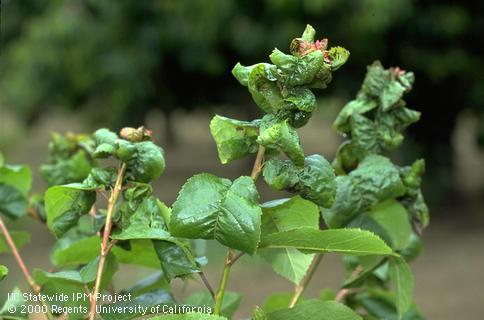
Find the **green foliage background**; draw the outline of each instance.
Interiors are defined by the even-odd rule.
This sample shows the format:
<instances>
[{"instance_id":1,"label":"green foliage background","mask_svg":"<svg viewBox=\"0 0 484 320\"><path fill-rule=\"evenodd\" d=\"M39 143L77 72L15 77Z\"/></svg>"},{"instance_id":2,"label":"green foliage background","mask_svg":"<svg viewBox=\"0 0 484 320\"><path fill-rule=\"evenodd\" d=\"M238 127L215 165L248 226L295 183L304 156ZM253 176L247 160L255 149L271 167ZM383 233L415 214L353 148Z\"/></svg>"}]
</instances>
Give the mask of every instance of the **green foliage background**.
<instances>
[{"instance_id":1,"label":"green foliage background","mask_svg":"<svg viewBox=\"0 0 484 320\"><path fill-rule=\"evenodd\" d=\"M234 108L251 104L242 90L227 71L237 62L261 61L274 46L286 50L286 39L296 36L306 23L310 23L333 43L341 44L353 54L347 65L333 83L329 92L344 98L352 97L365 73L364 66L379 58L385 65L395 65L414 70L418 83L408 102L426 115L411 133L429 164L429 175L436 186L445 189L452 188L450 169L452 165L450 141L457 115L464 110L470 110L482 120L484 116L483 95L484 89L482 53L479 38L484 28L482 1L361 0L273 0L251 1L223 0L134 1L124 0L113 2L86 0L80 1L2 0L0 83L0 106L11 108L28 123L33 123L44 111L60 108L85 111L95 123L116 127L141 124L150 109L161 109L169 120L173 109L187 110L219 104L230 105ZM479 141L483 141L484 121L481 120ZM257 112L253 106L248 112Z\"/></svg>"}]
</instances>

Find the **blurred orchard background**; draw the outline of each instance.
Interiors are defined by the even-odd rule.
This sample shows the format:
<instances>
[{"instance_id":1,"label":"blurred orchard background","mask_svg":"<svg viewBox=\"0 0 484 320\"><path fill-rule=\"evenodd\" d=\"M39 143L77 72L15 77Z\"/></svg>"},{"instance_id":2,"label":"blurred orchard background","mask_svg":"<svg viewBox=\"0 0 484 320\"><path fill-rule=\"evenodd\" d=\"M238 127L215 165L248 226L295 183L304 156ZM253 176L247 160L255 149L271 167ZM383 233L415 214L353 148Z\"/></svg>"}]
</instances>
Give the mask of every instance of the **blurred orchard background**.
<instances>
[{"instance_id":1,"label":"blurred orchard background","mask_svg":"<svg viewBox=\"0 0 484 320\"><path fill-rule=\"evenodd\" d=\"M387 67L396 66L416 72L416 84L406 100L409 106L423 113L422 120L408 129L404 146L394 157L397 162L406 163L418 157L426 158L427 166L424 187L431 211L431 225L424 235L425 249L423 256L414 263L416 300L428 319L482 319L484 298L484 137L484 50L482 43L484 31L484 2L476 0L457 1L377 0L261 0L257 1L219 0L107 1L85 0L1 0L0 43L0 149L10 163L28 163L35 171L35 191L42 192L45 187L36 169L47 158L47 145L51 132L89 132L98 127L146 126L155 132L157 141L166 150L167 170L156 186L157 193L166 203L172 203L184 181L196 172L209 172L228 177L249 173L251 159L221 166L207 125L215 113L248 120L261 115L245 89L229 73L236 63L250 64L266 60L274 47L287 51L290 39L300 35L307 22L315 27L319 38L328 37L331 45L342 45L352 53L347 64L338 71L328 89L319 91L319 111L301 133L303 146L307 154L320 153L332 160L340 139L331 129L331 124L340 108L356 94L368 64L377 59ZM249 273L242 263L235 268L230 287L247 293L242 301L241 315L247 315L250 305L262 304L269 291L291 291L291 285L272 273L261 260L243 257L246 266L257 266L256 271ZM46 249L54 240L45 228L27 219L20 224L33 231L33 241L24 251L29 267L45 267L50 264ZM307 295L317 295L317 287L337 287L344 274L336 256L327 257ZM217 282L223 258L215 245L210 245L209 259L216 260L208 272L210 280ZM0 286L0 301L20 276L13 267L12 276ZM186 291L202 289L196 282L186 286L178 282L176 295L184 295ZM144 270L133 270L119 281L120 285L132 283ZM275 194L261 186L262 201L270 200ZM0 260L12 266L11 258L3 255Z\"/></svg>"}]
</instances>

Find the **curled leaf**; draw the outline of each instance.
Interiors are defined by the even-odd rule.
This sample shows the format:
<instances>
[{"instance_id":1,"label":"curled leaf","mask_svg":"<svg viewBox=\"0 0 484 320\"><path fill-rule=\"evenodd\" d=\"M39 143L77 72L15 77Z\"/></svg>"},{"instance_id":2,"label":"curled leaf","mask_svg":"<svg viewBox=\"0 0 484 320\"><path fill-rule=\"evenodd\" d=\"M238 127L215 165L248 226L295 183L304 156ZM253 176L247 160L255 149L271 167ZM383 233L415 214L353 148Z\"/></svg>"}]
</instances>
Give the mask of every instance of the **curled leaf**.
<instances>
[{"instance_id":1,"label":"curled leaf","mask_svg":"<svg viewBox=\"0 0 484 320\"><path fill-rule=\"evenodd\" d=\"M280 120L272 115L267 115L261 120L260 133L257 142L267 148L278 149L282 151L298 166L302 166L304 162L304 153L302 149L296 129L289 124L288 120Z\"/></svg>"},{"instance_id":2,"label":"curled leaf","mask_svg":"<svg viewBox=\"0 0 484 320\"><path fill-rule=\"evenodd\" d=\"M216 142L218 154L221 162L224 164L237 159L240 159L249 154L256 153L259 145L256 141L258 134L258 126L256 122L249 122L236 120L216 115L212 120L210 124L210 129L212 136Z\"/></svg>"},{"instance_id":3,"label":"curled leaf","mask_svg":"<svg viewBox=\"0 0 484 320\"><path fill-rule=\"evenodd\" d=\"M170 224L170 232L177 237L196 239L214 239L227 246L250 254L254 253L259 242L261 230L260 223L262 211L258 203L259 196L253 181L250 177L243 176L233 181L220 178L210 174L198 174L189 179L182 188L176 201L173 206Z\"/></svg>"},{"instance_id":4,"label":"curled leaf","mask_svg":"<svg viewBox=\"0 0 484 320\"><path fill-rule=\"evenodd\" d=\"M304 166L300 168L294 165L291 161L285 160L272 159L267 162L264 167L263 174L265 180L268 185L277 190L285 190L299 194L304 198L310 200L319 205L325 207L331 207L334 201L336 193L336 186L334 169L325 158L319 155L312 155L305 158L304 162Z\"/></svg>"}]
</instances>

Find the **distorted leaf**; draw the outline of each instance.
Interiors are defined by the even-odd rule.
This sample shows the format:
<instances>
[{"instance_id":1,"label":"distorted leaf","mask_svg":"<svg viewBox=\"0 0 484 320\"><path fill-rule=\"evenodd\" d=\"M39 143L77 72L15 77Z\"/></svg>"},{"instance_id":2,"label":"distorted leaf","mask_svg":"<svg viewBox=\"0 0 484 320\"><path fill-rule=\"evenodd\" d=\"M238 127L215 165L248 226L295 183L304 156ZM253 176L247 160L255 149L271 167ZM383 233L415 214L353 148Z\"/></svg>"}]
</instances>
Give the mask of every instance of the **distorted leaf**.
<instances>
[{"instance_id":1,"label":"distorted leaf","mask_svg":"<svg viewBox=\"0 0 484 320\"><path fill-rule=\"evenodd\" d=\"M301 146L298 134L295 128L290 125L287 120L280 121L275 117L271 115L266 115L261 122L260 133L257 142L266 147L281 150L298 166L302 166L304 162L304 153Z\"/></svg>"},{"instance_id":2,"label":"distorted leaf","mask_svg":"<svg viewBox=\"0 0 484 320\"><path fill-rule=\"evenodd\" d=\"M153 240L153 245L161 264L161 268L165 277L170 281L175 278L189 275L194 273L201 272L201 270L192 253L187 245L179 241L173 239L172 241L167 241Z\"/></svg>"},{"instance_id":3,"label":"distorted leaf","mask_svg":"<svg viewBox=\"0 0 484 320\"><path fill-rule=\"evenodd\" d=\"M45 206L47 217L47 225L56 237L61 236L76 224L81 216L87 214L96 200L96 192L92 190L93 189L80 184L68 184L70 185L65 185L50 187L45 194Z\"/></svg>"},{"instance_id":4,"label":"distorted leaf","mask_svg":"<svg viewBox=\"0 0 484 320\"><path fill-rule=\"evenodd\" d=\"M170 227L170 232L177 237L197 239L215 239L226 246L243 251L250 254L254 253L260 238L260 222L261 210L258 203L259 197L253 181L250 177L242 176L232 182L227 179L223 179L210 174L198 174L189 179L182 188L176 201L173 205Z\"/></svg>"},{"instance_id":5,"label":"distorted leaf","mask_svg":"<svg viewBox=\"0 0 484 320\"><path fill-rule=\"evenodd\" d=\"M25 195L21 191L10 185L4 183L0 183L0 213L4 214L10 218L15 219L19 218L27 214L28 201Z\"/></svg>"},{"instance_id":6,"label":"distorted leaf","mask_svg":"<svg viewBox=\"0 0 484 320\"><path fill-rule=\"evenodd\" d=\"M255 103L266 113L275 113L284 107L284 103L282 95L275 81L276 80L271 73L271 65L262 63L253 66L248 78L248 88Z\"/></svg>"},{"instance_id":7,"label":"distorted leaf","mask_svg":"<svg viewBox=\"0 0 484 320\"><path fill-rule=\"evenodd\" d=\"M165 168L164 150L151 141L142 141L144 142L135 143L136 151L136 156L127 161L127 172L132 175L135 181L147 183L158 178L163 172Z\"/></svg>"},{"instance_id":8,"label":"distorted leaf","mask_svg":"<svg viewBox=\"0 0 484 320\"><path fill-rule=\"evenodd\" d=\"M258 125L254 122L248 122L231 119L216 115L212 120L210 124L210 128L212 136L216 142L218 154L221 161L224 164L237 159L240 159L249 154L257 152L258 148L257 140L258 132Z\"/></svg>"},{"instance_id":9,"label":"distorted leaf","mask_svg":"<svg viewBox=\"0 0 484 320\"><path fill-rule=\"evenodd\" d=\"M268 185L277 190L286 190L300 194L304 198L310 200L319 205L325 207L330 207L334 202L336 191L336 186L334 169L325 158L319 155L310 155L304 159L304 167L298 169L291 161L285 160L271 159L264 165L263 174L265 180Z\"/></svg>"}]
</instances>

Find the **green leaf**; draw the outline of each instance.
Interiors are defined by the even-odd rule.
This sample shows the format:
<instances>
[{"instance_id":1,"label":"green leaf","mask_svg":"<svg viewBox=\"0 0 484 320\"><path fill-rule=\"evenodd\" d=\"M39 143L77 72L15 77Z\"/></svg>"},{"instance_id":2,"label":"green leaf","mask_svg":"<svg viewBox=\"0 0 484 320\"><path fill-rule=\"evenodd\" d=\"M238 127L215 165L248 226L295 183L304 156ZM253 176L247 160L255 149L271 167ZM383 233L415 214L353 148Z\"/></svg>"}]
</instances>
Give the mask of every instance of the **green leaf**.
<instances>
[{"instance_id":1,"label":"green leaf","mask_svg":"<svg viewBox=\"0 0 484 320\"><path fill-rule=\"evenodd\" d=\"M336 191L336 186L334 169L324 157L320 155L311 155L305 158L304 168L300 175L300 181L297 188L303 197L323 207L330 207L334 202Z\"/></svg>"},{"instance_id":2,"label":"green leaf","mask_svg":"<svg viewBox=\"0 0 484 320\"><path fill-rule=\"evenodd\" d=\"M330 301L335 300L336 296L336 292L333 289L325 288L321 290L319 296L319 300L324 301Z\"/></svg>"},{"instance_id":3,"label":"green leaf","mask_svg":"<svg viewBox=\"0 0 484 320\"><path fill-rule=\"evenodd\" d=\"M103 275L101 283L101 290L107 287L111 281L114 275L118 270L118 264L114 255L111 252L106 258L105 263L103 269ZM88 284L93 284L96 279L99 262L99 257L97 257L90 262L79 271L81 278L83 283Z\"/></svg>"},{"instance_id":4,"label":"green leaf","mask_svg":"<svg viewBox=\"0 0 484 320\"><path fill-rule=\"evenodd\" d=\"M405 190L404 186L399 175L398 169L393 165L389 159L378 155L370 155L361 162L358 168L349 174L354 182L360 182L359 188L362 192L362 197L363 207L367 208L368 206L382 201L400 196L404 194Z\"/></svg>"},{"instance_id":5,"label":"green leaf","mask_svg":"<svg viewBox=\"0 0 484 320\"><path fill-rule=\"evenodd\" d=\"M138 240L130 240L130 249L124 249L118 246L114 246L112 250L113 253L116 257L119 263L127 264L131 265L142 266L155 269L160 269L160 262L153 245L152 241L145 239Z\"/></svg>"},{"instance_id":6,"label":"green leaf","mask_svg":"<svg viewBox=\"0 0 484 320\"><path fill-rule=\"evenodd\" d=\"M96 158L106 158L109 156L114 154L116 150L115 144L118 139L118 135L107 129L103 128L95 131L93 135L94 140L96 145L93 155Z\"/></svg>"},{"instance_id":7,"label":"green leaf","mask_svg":"<svg viewBox=\"0 0 484 320\"><path fill-rule=\"evenodd\" d=\"M255 306L252 313L252 320L267 320L267 316L264 310L258 306Z\"/></svg>"},{"instance_id":8,"label":"green leaf","mask_svg":"<svg viewBox=\"0 0 484 320\"><path fill-rule=\"evenodd\" d=\"M117 169L110 167L112 168L93 168L88 176L82 183L86 188L93 189L105 189L103 190L109 189L114 186L116 180L117 174Z\"/></svg>"},{"instance_id":9,"label":"green leaf","mask_svg":"<svg viewBox=\"0 0 484 320\"><path fill-rule=\"evenodd\" d=\"M24 165L15 165L17 166L9 165L0 166L0 183L2 183L13 187L21 192L26 197L31 188L32 182L32 173L29 167Z\"/></svg>"},{"instance_id":10,"label":"green leaf","mask_svg":"<svg viewBox=\"0 0 484 320\"><path fill-rule=\"evenodd\" d=\"M209 314L205 313L187 313L185 314L174 314L161 316L157 316L152 318L149 318L149 320L227 320L227 318Z\"/></svg>"},{"instance_id":11,"label":"green leaf","mask_svg":"<svg viewBox=\"0 0 484 320\"><path fill-rule=\"evenodd\" d=\"M114 154L115 154L116 150L115 146L110 144L104 143L103 143L96 147L96 148L93 154L94 157L97 158L106 158Z\"/></svg>"},{"instance_id":12,"label":"green leaf","mask_svg":"<svg viewBox=\"0 0 484 320\"><path fill-rule=\"evenodd\" d=\"M300 88L298 87L290 90L288 97L287 95L284 100L289 103L289 109L297 109L301 111L308 112L308 113L313 112L316 108L316 98L312 91L306 88Z\"/></svg>"},{"instance_id":13,"label":"green leaf","mask_svg":"<svg viewBox=\"0 0 484 320\"><path fill-rule=\"evenodd\" d=\"M222 304L221 315L230 319L231 319L238 308L239 307L242 296L238 293L227 291L224 296ZM213 307L213 299L209 293L205 292L198 292L191 295L186 299L185 303L192 306L206 307L209 306Z\"/></svg>"},{"instance_id":14,"label":"green leaf","mask_svg":"<svg viewBox=\"0 0 484 320\"><path fill-rule=\"evenodd\" d=\"M348 271L351 272L345 280L341 288L353 288L361 286L367 278L371 276L372 274L386 263L387 259L379 256L363 256L357 257L349 256L345 256L344 258L349 266ZM356 268L357 267L361 268L360 272L355 272Z\"/></svg>"},{"instance_id":15,"label":"green leaf","mask_svg":"<svg viewBox=\"0 0 484 320\"><path fill-rule=\"evenodd\" d=\"M36 283L41 286L41 294L51 296L61 293L65 294L70 297L76 296L79 294L84 294L86 291L81 277L79 271L63 271L51 273L38 269L36 269L33 276ZM89 304L89 299L82 299L78 300L74 299L68 299L65 301L57 301L53 304L63 307L72 307L72 311L69 315L69 319L82 319L85 315L82 311L82 309L88 310Z\"/></svg>"},{"instance_id":16,"label":"green leaf","mask_svg":"<svg viewBox=\"0 0 484 320\"><path fill-rule=\"evenodd\" d=\"M271 159L266 161L263 168L263 176L266 183L272 188L276 190L293 190L300 180L299 176L301 169L294 165L293 161L285 160Z\"/></svg>"},{"instance_id":17,"label":"green leaf","mask_svg":"<svg viewBox=\"0 0 484 320\"><path fill-rule=\"evenodd\" d=\"M93 137L97 145L106 144L114 146L117 139L119 138L117 134L105 128L102 128L97 130L93 133Z\"/></svg>"},{"instance_id":18,"label":"green leaf","mask_svg":"<svg viewBox=\"0 0 484 320\"><path fill-rule=\"evenodd\" d=\"M362 85L362 91L369 96L378 97L382 92L386 86L390 79L390 73L384 69L382 65L379 61L375 61L372 65L368 66L366 75Z\"/></svg>"},{"instance_id":19,"label":"green leaf","mask_svg":"<svg viewBox=\"0 0 484 320\"><path fill-rule=\"evenodd\" d=\"M374 234L368 231L357 229L341 229L317 230L306 227L287 231L274 233L263 237L260 248L293 248L313 253L323 253L332 252L348 254L357 256L372 255L395 255L385 242Z\"/></svg>"},{"instance_id":20,"label":"green leaf","mask_svg":"<svg viewBox=\"0 0 484 320\"><path fill-rule=\"evenodd\" d=\"M165 204L157 199L157 203L166 226L169 226L171 219L171 208L169 207Z\"/></svg>"},{"instance_id":21,"label":"green leaf","mask_svg":"<svg viewBox=\"0 0 484 320\"><path fill-rule=\"evenodd\" d=\"M127 162L132 159L136 155L137 149L135 143L122 139L120 139L116 141L116 149L117 147L116 154L117 158L124 162Z\"/></svg>"},{"instance_id":22,"label":"green leaf","mask_svg":"<svg viewBox=\"0 0 484 320\"><path fill-rule=\"evenodd\" d=\"M135 283L135 284L128 288L123 289L124 292L131 293L135 297L140 295L146 293L162 288L168 291L170 289L170 285L166 279L161 271L157 271Z\"/></svg>"},{"instance_id":23,"label":"green leaf","mask_svg":"<svg viewBox=\"0 0 484 320\"><path fill-rule=\"evenodd\" d=\"M134 181L147 183L160 177L165 168L164 152L162 148L150 141L142 141L144 142L135 143L136 151L136 156L127 161L127 172L133 176Z\"/></svg>"},{"instance_id":24,"label":"green leaf","mask_svg":"<svg viewBox=\"0 0 484 320\"><path fill-rule=\"evenodd\" d=\"M322 209L323 216L327 225L332 228L338 228L346 225L357 215L363 212L372 206L380 202L390 199L402 196L405 192L405 188L401 180L398 169L393 165L389 159L378 155L369 155L359 164L358 168L352 171L346 176L340 176L336 178L337 188L336 196L333 206L329 209Z\"/></svg>"},{"instance_id":25,"label":"green leaf","mask_svg":"<svg viewBox=\"0 0 484 320\"><path fill-rule=\"evenodd\" d=\"M24 314L22 312L21 306L26 303L22 297L23 293L18 287L14 287L14 289L10 292L11 296L16 298L10 299L6 299L2 307L0 308L0 319L5 319L1 315L5 315L12 318L12 320L19 320L26 319ZM13 305L16 308L12 308ZM8 318L5 320L10 320ZM11 311L16 310L13 312Z\"/></svg>"},{"instance_id":26,"label":"green leaf","mask_svg":"<svg viewBox=\"0 0 484 320\"><path fill-rule=\"evenodd\" d=\"M10 231L10 235L14 242L18 250L21 250L25 245L29 243L31 239L31 235L27 232L21 231ZM3 234L1 234L0 237L0 253L11 253L10 247L9 247L5 241Z\"/></svg>"},{"instance_id":27,"label":"green leaf","mask_svg":"<svg viewBox=\"0 0 484 320\"><path fill-rule=\"evenodd\" d=\"M344 226L354 218L357 214L361 212L362 207L361 194L361 190L353 182L350 176L338 176L335 180L337 186L336 189L337 190L334 203L330 209L322 208L322 215L329 228L336 228Z\"/></svg>"},{"instance_id":28,"label":"green leaf","mask_svg":"<svg viewBox=\"0 0 484 320\"><path fill-rule=\"evenodd\" d=\"M420 118L420 112L403 107L404 103L403 100L400 106L387 112L378 112L375 118L375 122L378 129L379 141L381 147L388 150L392 150L398 147L402 143L404 138L402 133L406 127L413 123L417 122Z\"/></svg>"},{"instance_id":29,"label":"green leaf","mask_svg":"<svg viewBox=\"0 0 484 320\"><path fill-rule=\"evenodd\" d=\"M271 313L278 310L287 309L293 297L294 293L288 293L274 293L269 296L265 301L263 309L265 313ZM301 298L298 300L298 304L304 301L305 300Z\"/></svg>"},{"instance_id":30,"label":"green leaf","mask_svg":"<svg viewBox=\"0 0 484 320\"><path fill-rule=\"evenodd\" d=\"M119 240L140 239L152 239L167 240L172 238L168 231L162 213L162 208L158 204L158 200L152 196L147 196L140 203L137 201L129 200L126 204L128 205L121 210L122 220L122 229L118 232L113 232L111 238Z\"/></svg>"},{"instance_id":31,"label":"green leaf","mask_svg":"<svg viewBox=\"0 0 484 320\"><path fill-rule=\"evenodd\" d=\"M174 237L197 239L214 239L227 246L251 254L255 253L260 237L260 217L262 212L258 203L259 197L253 181L250 177L242 176L232 182L207 173L196 175L189 179L182 188L176 201L173 205L170 227L170 231Z\"/></svg>"},{"instance_id":32,"label":"green leaf","mask_svg":"<svg viewBox=\"0 0 484 320\"><path fill-rule=\"evenodd\" d=\"M362 115L378 107L378 103L374 100L362 99L357 99L349 102L345 105L338 115L333 124L333 127L338 131L342 133L349 133L351 129L350 122L354 115Z\"/></svg>"},{"instance_id":33,"label":"green leaf","mask_svg":"<svg viewBox=\"0 0 484 320\"><path fill-rule=\"evenodd\" d=\"M118 139L118 135L115 133L105 128L103 128L95 131L93 135L94 140L96 144L96 147L93 154L94 158L106 158L112 155L116 152L116 142Z\"/></svg>"},{"instance_id":34,"label":"green leaf","mask_svg":"<svg viewBox=\"0 0 484 320\"><path fill-rule=\"evenodd\" d=\"M390 238L390 244L394 250L402 250L408 242L412 231L412 229L406 209L395 200L389 200L374 206L367 214L372 219L384 229Z\"/></svg>"},{"instance_id":35,"label":"green leaf","mask_svg":"<svg viewBox=\"0 0 484 320\"><path fill-rule=\"evenodd\" d=\"M12 186L0 182L0 213L5 214L8 218L16 219L24 216L27 212L28 205L28 201L25 195L23 195L21 191Z\"/></svg>"},{"instance_id":36,"label":"green leaf","mask_svg":"<svg viewBox=\"0 0 484 320\"><path fill-rule=\"evenodd\" d=\"M332 47L328 52L331 67L331 71L335 71L339 69L343 64L345 64L348 59L350 54L349 51L342 47L336 46L338 47Z\"/></svg>"},{"instance_id":37,"label":"green leaf","mask_svg":"<svg viewBox=\"0 0 484 320\"><path fill-rule=\"evenodd\" d=\"M281 121L272 115L265 115L261 121L260 132L257 142L266 147L280 150L284 152L296 165L301 166L304 164L304 153L300 143L299 137L296 129L289 124L287 119Z\"/></svg>"},{"instance_id":38,"label":"green leaf","mask_svg":"<svg viewBox=\"0 0 484 320\"><path fill-rule=\"evenodd\" d=\"M163 289L157 289L157 290L139 295L127 301L120 301L110 304L105 304L100 315L105 320L123 320L136 319L143 315L143 311L150 315L152 309L155 310L159 310L158 313L163 313L164 309L163 306L171 306L176 303L170 293ZM159 317L149 318L150 319L155 319Z\"/></svg>"},{"instance_id":39,"label":"green leaf","mask_svg":"<svg viewBox=\"0 0 484 320\"><path fill-rule=\"evenodd\" d=\"M302 111L295 109L289 111L289 115L287 119L289 124L295 128L299 128L302 127L307 124L312 115L312 113L310 112Z\"/></svg>"},{"instance_id":40,"label":"green leaf","mask_svg":"<svg viewBox=\"0 0 484 320\"><path fill-rule=\"evenodd\" d=\"M390 273L391 279L394 285L396 294L396 304L397 308L400 318L408 311L411 306L413 299L413 276L412 272L410 268L403 258L399 258L395 257L390 259Z\"/></svg>"},{"instance_id":41,"label":"green leaf","mask_svg":"<svg viewBox=\"0 0 484 320\"><path fill-rule=\"evenodd\" d=\"M420 113L405 107L405 102L401 99L404 93L410 90L413 82L413 74L405 72L397 68L384 69L380 63L376 62L369 68L363 85L355 100L348 103L341 111L334 124L335 128L342 133L351 133L351 144L346 149L347 154L353 154L358 160L370 153L380 153L384 151L394 149L402 143L404 138L402 132L411 124L419 120ZM343 167L351 168L342 161ZM369 113L372 109L378 108L375 112Z\"/></svg>"},{"instance_id":42,"label":"green leaf","mask_svg":"<svg viewBox=\"0 0 484 320\"><path fill-rule=\"evenodd\" d=\"M362 159L368 154L373 153L377 153L381 152L378 137L377 126L374 122L363 116L355 113L351 120L351 133L353 146L356 148L355 152L358 153L358 160Z\"/></svg>"},{"instance_id":43,"label":"green leaf","mask_svg":"<svg viewBox=\"0 0 484 320\"><path fill-rule=\"evenodd\" d=\"M395 299L393 295L388 291L376 290L368 290L364 292L356 295L352 298L364 309L371 315L375 317L375 319L396 320L400 318L396 309L395 304ZM420 313L415 306L416 305L412 305L410 309L403 315L402 320L421 320L425 319L420 315Z\"/></svg>"},{"instance_id":44,"label":"green leaf","mask_svg":"<svg viewBox=\"0 0 484 320\"><path fill-rule=\"evenodd\" d=\"M47 217L47 224L49 228L57 238L61 236L76 224L81 216L87 214L96 200L96 192L80 184L72 184L68 185L50 187L45 194L45 205Z\"/></svg>"},{"instance_id":45,"label":"green leaf","mask_svg":"<svg viewBox=\"0 0 484 320\"><path fill-rule=\"evenodd\" d=\"M405 245L405 246L401 252L402 257L408 262L410 262L414 260L419 256L422 251L423 247L422 240L419 236L412 232L408 241Z\"/></svg>"},{"instance_id":46,"label":"green leaf","mask_svg":"<svg viewBox=\"0 0 484 320\"><path fill-rule=\"evenodd\" d=\"M268 234L295 229L302 227L307 227L315 229L319 229L319 210L317 206L311 202L298 197L290 199L284 199L273 201L266 203L262 206L263 211L262 222L262 234ZM313 259L314 255L310 254L305 254L294 248L289 248L285 249L265 249L258 251L259 255L271 265L275 272L296 284L299 283L306 273Z\"/></svg>"},{"instance_id":47,"label":"green leaf","mask_svg":"<svg viewBox=\"0 0 484 320\"><path fill-rule=\"evenodd\" d=\"M60 185L76 182L81 182L88 176L92 168L92 164L89 155L83 150L79 150L72 155L67 155L67 158L56 159L53 163L45 164L40 167L40 172L43 179L47 182L49 186Z\"/></svg>"},{"instance_id":48,"label":"green leaf","mask_svg":"<svg viewBox=\"0 0 484 320\"><path fill-rule=\"evenodd\" d=\"M291 309L281 310L268 314L268 320L281 320L294 319L317 320L362 320L362 318L348 307L340 303L332 301L308 300L297 305Z\"/></svg>"},{"instance_id":49,"label":"green leaf","mask_svg":"<svg viewBox=\"0 0 484 320\"><path fill-rule=\"evenodd\" d=\"M424 229L429 224L429 211L424 199L421 189L422 178L421 178L425 171L425 162L422 158L414 162L411 166L407 166L400 169L402 180L406 188L406 194L402 197L401 202L407 209L412 218L418 221Z\"/></svg>"},{"instance_id":50,"label":"green leaf","mask_svg":"<svg viewBox=\"0 0 484 320\"><path fill-rule=\"evenodd\" d=\"M233 75L239 82L241 84L244 86L248 86L248 79L251 72L256 65L250 66L243 66L242 64L238 63L237 63L232 70Z\"/></svg>"},{"instance_id":51,"label":"green leaf","mask_svg":"<svg viewBox=\"0 0 484 320\"><path fill-rule=\"evenodd\" d=\"M305 29L303 33L301 38L306 41L312 43L314 42L314 40L316 32L314 28L311 25L307 24Z\"/></svg>"},{"instance_id":52,"label":"green leaf","mask_svg":"<svg viewBox=\"0 0 484 320\"><path fill-rule=\"evenodd\" d=\"M38 269L34 271L36 283L42 285L51 280L62 280L74 282L81 284L84 284L83 280L79 271L73 270L53 272L48 272Z\"/></svg>"},{"instance_id":53,"label":"green leaf","mask_svg":"<svg viewBox=\"0 0 484 320\"><path fill-rule=\"evenodd\" d=\"M53 249L51 256L51 260L53 264L59 267L74 266L82 264L87 264L98 256L100 252L101 239L97 236L88 237L74 240L67 238L63 238L59 239Z\"/></svg>"},{"instance_id":54,"label":"green leaf","mask_svg":"<svg viewBox=\"0 0 484 320\"><path fill-rule=\"evenodd\" d=\"M263 174L265 180L268 185L277 190L287 190L291 192L299 193L304 198L310 200L319 205L325 207L330 207L334 201L336 193L336 185L334 169L325 158L319 155L312 155L305 158L304 163L304 167L298 168L289 161L285 160L272 159L267 162L264 167Z\"/></svg>"},{"instance_id":55,"label":"green leaf","mask_svg":"<svg viewBox=\"0 0 484 320\"><path fill-rule=\"evenodd\" d=\"M201 270L189 248L186 244L176 240L171 241L153 241L153 245L160 261L162 270L168 281L171 281L173 278L186 276L195 273L200 272Z\"/></svg>"},{"instance_id":56,"label":"green leaf","mask_svg":"<svg viewBox=\"0 0 484 320\"><path fill-rule=\"evenodd\" d=\"M289 87L307 85L313 82L314 79L323 66L323 54L319 49L301 57L286 54L277 49L275 49L270 56L271 61L278 67L278 73L277 77L281 79L285 86Z\"/></svg>"},{"instance_id":57,"label":"green leaf","mask_svg":"<svg viewBox=\"0 0 484 320\"><path fill-rule=\"evenodd\" d=\"M9 271L7 267L3 265L0 265L0 281L1 281L7 276Z\"/></svg>"},{"instance_id":58,"label":"green leaf","mask_svg":"<svg viewBox=\"0 0 484 320\"><path fill-rule=\"evenodd\" d=\"M318 50L305 55L302 57L298 57L296 62L292 65L292 70L283 75L283 79L284 83L288 86L298 86L307 85L311 84L317 75L319 71L323 68L324 58L322 51Z\"/></svg>"},{"instance_id":59,"label":"green leaf","mask_svg":"<svg viewBox=\"0 0 484 320\"><path fill-rule=\"evenodd\" d=\"M329 83L331 82L332 78L331 67L325 63L323 61L323 64L316 75L313 80L309 85L308 83L308 88L322 89L326 88Z\"/></svg>"},{"instance_id":60,"label":"green leaf","mask_svg":"<svg viewBox=\"0 0 484 320\"><path fill-rule=\"evenodd\" d=\"M219 157L222 163L225 164L234 160L241 159L247 155L252 153L256 153L258 149L257 139L258 133L258 125L253 122L242 121L231 119L216 115L212 120L210 124L211 133L216 143Z\"/></svg>"},{"instance_id":61,"label":"green leaf","mask_svg":"<svg viewBox=\"0 0 484 320\"><path fill-rule=\"evenodd\" d=\"M28 166L20 165L12 166L14 165L4 165L2 156L2 163L0 166L0 212L13 219L16 219L23 216L27 213L28 203L27 196L32 184L32 174L30 169Z\"/></svg>"},{"instance_id":62,"label":"green leaf","mask_svg":"<svg viewBox=\"0 0 484 320\"><path fill-rule=\"evenodd\" d=\"M319 229L319 210L317 206L310 201L305 200L298 196L288 199L273 200L262 205L263 214L262 219L262 234L268 234L295 229L302 227L306 227L315 229Z\"/></svg>"},{"instance_id":63,"label":"green leaf","mask_svg":"<svg viewBox=\"0 0 484 320\"><path fill-rule=\"evenodd\" d=\"M248 78L248 88L255 103L266 113L275 113L284 107L284 101L281 93L277 85L276 80L272 74L271 68L274 67L269 64L261 63L253 66Z\"/></svg>"},{"instance_id":64,"label":"green leaf","mask_svg":"<svg viewBox=\"0 0 484 320\"><path fill-rule=\"evenodd\" d=\"M380 103L383 111L387 111L395 105L400 100L407 89L407 88L403 86L400 82L396 81L391 81L383 90L379 98L380 98Z\"/></svg>"},{"instance_id":65,"label":"green leaf","mask_svg":"<svg viewBox=\"0 0 484 320\"><path fill-rule=\"evenodd\" d=\"M286 73L288 73L293 72L299 59L298 57L288 54L286 54L276 48L272 52L269 57L272 63L277 66L278 69Z\"/></svg>"}]
</instances>

